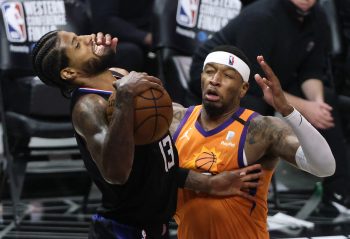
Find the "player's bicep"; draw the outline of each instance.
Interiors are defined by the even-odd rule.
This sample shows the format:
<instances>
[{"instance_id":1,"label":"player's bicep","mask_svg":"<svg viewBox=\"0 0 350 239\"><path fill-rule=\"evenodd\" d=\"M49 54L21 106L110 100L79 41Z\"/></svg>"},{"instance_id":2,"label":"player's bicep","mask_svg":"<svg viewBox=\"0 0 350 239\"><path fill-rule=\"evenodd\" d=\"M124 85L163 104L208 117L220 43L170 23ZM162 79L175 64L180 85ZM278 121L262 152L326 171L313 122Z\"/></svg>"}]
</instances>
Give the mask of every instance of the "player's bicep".
<instances>
[{"instance_id":1,"label":"player's bicep","mask_svg":"<svg viewBox=\"0 0 350 239\"><path fill-rule=\"evenodd\" d=\"M104 141L107 133L108 127L106 118L105 111L107 104L102 98L90 97L91 98L87 98L83 99L76 104L73 110L72 121L73 119L73 125L76 131L84 140L87 145L88 149L92 156L95 161L99 162L101 154Z\"/></svg>"},{"instance_id":2,"label":"player's bicep","mask_svg":"<svg viewBox=\"0 0 350 239\"><path fill-rule=\"evenodd\" d=\"M274 120L274 125L275 131L273 135L273 140L271 150L273 154L290 163L296 166L295 156L300 144L297 138L293 132L290 126L280 119L276 118Z\"/></svg>"}]
</instances>

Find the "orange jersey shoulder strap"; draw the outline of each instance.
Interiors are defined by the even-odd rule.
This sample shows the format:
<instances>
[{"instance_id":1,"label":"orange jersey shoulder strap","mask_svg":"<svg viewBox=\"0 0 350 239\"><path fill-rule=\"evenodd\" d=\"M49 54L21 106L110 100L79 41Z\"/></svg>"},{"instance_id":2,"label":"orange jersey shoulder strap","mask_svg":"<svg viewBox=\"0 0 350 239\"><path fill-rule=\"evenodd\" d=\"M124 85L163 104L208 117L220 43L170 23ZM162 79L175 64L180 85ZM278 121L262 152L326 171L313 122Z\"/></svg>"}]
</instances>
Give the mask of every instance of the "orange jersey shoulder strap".
<instances>
[{"instance_id":1,"label":"orange jersey shoulder strap","mask_svg":"<svg viewBox=\"0 0 350 239\"><path fill-rule=\"evenodd\" d=\"M184 117L182 119L180 123L173 136L174 143L176 141L180 133L184 126L187 122L191 115L192 117L190 118L197 118L200 111L201 107L199 106L190 106L187 110ZM195 112L194 113L194 114L191 113ZM195 117L196 115L197 117Z\"/></svg>"}]
</instances>

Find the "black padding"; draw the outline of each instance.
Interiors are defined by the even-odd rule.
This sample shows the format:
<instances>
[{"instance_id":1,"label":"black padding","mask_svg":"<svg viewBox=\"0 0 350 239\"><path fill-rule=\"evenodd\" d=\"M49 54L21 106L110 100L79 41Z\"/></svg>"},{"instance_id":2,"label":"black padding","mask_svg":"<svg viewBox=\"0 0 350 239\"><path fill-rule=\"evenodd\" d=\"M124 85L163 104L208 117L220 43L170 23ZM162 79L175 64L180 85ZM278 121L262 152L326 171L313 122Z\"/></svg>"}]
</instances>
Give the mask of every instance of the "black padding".
<instances>
[{"instance_id":1,"label":"black padding","mask_svg":"<svg viewBox=\"0 0 350 239\"><path fill-rule=\"evenodd\" d=\"M15 78L7 80L6 85L7 90L3 93L5 94L4 102L8 111L11 111L31 116L39 117L43 117L48 119L53 118L64 118L69 121L69 99L64 98L59 90L55 88L46 85L40 81L38 77L27 76L29 77L25 77Z\"/></svg>"},{"instance_id":2,"label":"black padding","mask_svg":"<svg viewBox=\"0 0 350 239\"><path fill-rule=\"evenodd\" d=\"M70 121L61 121L59 120L53 121L33 119L24 115L13 112L6 112L6 118L8 130L10 130L10 134L16 136L26 136L48 138L65 138L74 136L73 132L73 128Z\"/></svg>"}]
</instances>

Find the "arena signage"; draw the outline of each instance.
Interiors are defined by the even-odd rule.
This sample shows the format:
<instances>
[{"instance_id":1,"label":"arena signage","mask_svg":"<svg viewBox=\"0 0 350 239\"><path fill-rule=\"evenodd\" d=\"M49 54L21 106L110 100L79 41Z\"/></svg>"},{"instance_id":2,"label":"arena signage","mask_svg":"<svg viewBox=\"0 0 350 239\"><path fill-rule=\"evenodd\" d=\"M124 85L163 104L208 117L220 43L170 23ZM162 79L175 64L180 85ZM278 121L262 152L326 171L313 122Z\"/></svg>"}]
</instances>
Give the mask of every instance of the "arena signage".
<instances>
[{"instance_id":1,"label":"arena signage","mask_svg":"<svg viewBox=\"0 0 350 239\"><path fill-rule=\"evenodd\" d=\"M57 0L53 1L26 1L22 2L16 1L5 1L1 3L1 8L6 31L7 40L11 43L16 43L35 42L45 33L52 30L56 30L58 26L67 24L66 19L65 5L63 0ZM12 50L19 49L23 49L16 47L12 47Z\"/></svg>"},{"instance_id":2,"label":"arena signage","mask_svg":"<svg viewBox=\"0 0 350 239\"><path fill-rule=\"evenodd\" d=\"M190 38L195 39L201 42L209 38L211 34L217 31L227 24L230 19L238 15L242 7L241 1L237 0L179 0L178 2L176 18L177 25L176 28L176 32L181 35Z\"/></svg>"}]
</instances>

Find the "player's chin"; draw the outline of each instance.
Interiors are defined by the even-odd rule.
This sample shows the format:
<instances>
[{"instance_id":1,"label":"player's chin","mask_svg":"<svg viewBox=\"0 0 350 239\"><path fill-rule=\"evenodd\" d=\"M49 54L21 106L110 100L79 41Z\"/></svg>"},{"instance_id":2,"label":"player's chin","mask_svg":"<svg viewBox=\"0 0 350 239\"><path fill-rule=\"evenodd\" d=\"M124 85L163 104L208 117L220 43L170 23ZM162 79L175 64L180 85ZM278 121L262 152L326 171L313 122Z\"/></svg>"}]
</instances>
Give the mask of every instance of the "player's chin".
<instances>
[{"instance_id":1,"label":"player's chin","mask_svg":"<svg viewBox=\"0 0 350 239\"><path fill-rule=\"evenodd\" d=\"M202 99L204 105L207 105L213 107L220 107L222 105L220 100L215 100L209 99L205 97L204 99L203 97L203 101Z\"/></svg>"},{"instance_id":2,"label":"player's chin","mask_svg":"<svg viewBox=\"0 0 350 239\"><path fill-rule=\"evenodd\" d=\"M213 116L218 116L222 114L223 112L223 108L220 102L216 102L208 101L204 99L203 102L203 106L208 115Z\"/></svg>"}]
</instances>

